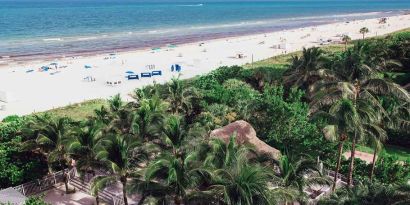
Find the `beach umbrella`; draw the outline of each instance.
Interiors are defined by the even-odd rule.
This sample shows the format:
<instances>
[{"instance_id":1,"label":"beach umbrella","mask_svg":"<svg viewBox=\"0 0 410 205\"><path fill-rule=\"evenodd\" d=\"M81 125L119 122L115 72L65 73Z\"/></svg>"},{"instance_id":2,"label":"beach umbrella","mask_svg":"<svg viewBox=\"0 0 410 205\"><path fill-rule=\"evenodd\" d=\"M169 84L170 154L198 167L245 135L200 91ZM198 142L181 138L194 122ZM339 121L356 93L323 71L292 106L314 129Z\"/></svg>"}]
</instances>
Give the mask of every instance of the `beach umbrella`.
<instances>
[{"instance_id":1,"label":"beach umbrella","mask_svg":"<svg viewBox=\"0 0 410 205\"><path fill-rule=\"evenodd\" d=\"M134 72L132 71L126 71L127 74L134 74Z\"/></svg>"},{"instance_id":2,"label":"beach umbrella","mask_svg":"<svg viewBox=\"0 0 410 205\"><path fill-rule=\"evenodd\" d=\"M173 48L177 47L177 46L173 44L169 44L168 46L169 48Z\"/></svg>"},{"instance_id":3,"label":"beach umbrella","mask_svg":"<svg viewBox=\"0 0 410 205\"><path fill-rule=\"evenodd\" d=\"M174 65L171 66L171 70L173 73L174 69Z\"/></svg>"},{"instance_id":4,"label":"beach umbrella","mask_svg":"<svg viewBox=\"0 0 410 205\"><path fill-rule=\"evenodd\" d=\"M87 68L91 68L93 67L89 65L85 65L84 68L89 69Z\"/></svg>"},{"instance_id":5,"label":"beach umbrella","mask_svg":"<svg viewBox=\"0 0 410 205\"><path fill-rule=\"evenodd\" d=\"M155 48L152 48L153 51L156 51L162 49L158 47Z\"/></svg>"}]
</instances>

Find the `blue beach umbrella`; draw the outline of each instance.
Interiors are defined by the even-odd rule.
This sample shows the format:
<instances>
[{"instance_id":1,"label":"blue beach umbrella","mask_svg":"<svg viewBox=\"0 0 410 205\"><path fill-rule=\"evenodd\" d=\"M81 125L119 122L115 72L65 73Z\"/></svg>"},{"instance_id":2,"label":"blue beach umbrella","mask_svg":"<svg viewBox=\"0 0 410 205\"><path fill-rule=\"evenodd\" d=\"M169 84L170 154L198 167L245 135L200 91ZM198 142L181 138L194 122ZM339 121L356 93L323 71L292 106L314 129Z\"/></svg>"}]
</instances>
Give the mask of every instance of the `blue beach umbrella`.
<instances>
[{"instance_id":1,"label":"blue beach umbrella","mask_svg":"<svg viewBox=\"0 0 410 205\"><path fill-rule=\"evenodd\" d=\"M132 71L126 71L127 74L134 74L134 72Z\"/></svg>"}]
</instances>

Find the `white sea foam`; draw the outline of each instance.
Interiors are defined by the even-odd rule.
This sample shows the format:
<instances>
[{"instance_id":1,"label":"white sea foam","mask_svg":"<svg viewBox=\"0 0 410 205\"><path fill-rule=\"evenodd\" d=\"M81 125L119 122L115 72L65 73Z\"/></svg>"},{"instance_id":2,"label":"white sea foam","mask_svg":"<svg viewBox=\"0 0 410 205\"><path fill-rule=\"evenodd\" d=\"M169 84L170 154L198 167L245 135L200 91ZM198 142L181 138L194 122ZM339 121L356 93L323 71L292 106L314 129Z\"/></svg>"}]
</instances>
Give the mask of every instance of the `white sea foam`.
<instances>
[{"instance_id":1,"label":"white sea foam","mask_svg":"<svg viewBox=\"0 0 410 205\"><path fill-rule=\"evenodd\" d=\"M201 4L192 4L178 5L176 6L183 7L200 7L204 5L205 4L199 3Z\"/></svg>"},{"instance_id":2,"label":"white sea foam","mask_svg":"<svg viewBox=\"0 0 410 205\"><path fill-rule=\"evenodd\" d=\"M45 38L47 39L43 39L43 41L63 41L63 39L61 38Z\"/></svg>"}]
</instances>

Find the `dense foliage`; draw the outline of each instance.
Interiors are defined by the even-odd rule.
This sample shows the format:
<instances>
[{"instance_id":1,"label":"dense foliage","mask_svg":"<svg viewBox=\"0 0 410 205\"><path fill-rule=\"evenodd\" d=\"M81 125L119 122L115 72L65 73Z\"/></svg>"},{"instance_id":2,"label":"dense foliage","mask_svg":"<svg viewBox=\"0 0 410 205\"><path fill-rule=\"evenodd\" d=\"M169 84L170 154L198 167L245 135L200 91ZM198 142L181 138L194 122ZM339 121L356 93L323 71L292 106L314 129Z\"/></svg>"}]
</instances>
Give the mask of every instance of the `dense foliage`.
<instances>
[{"instance_id":1,"label":"dense foliage","mask_svg":"<svg viewBox=\"0 0 410 205\"><path fill-rule=\"evenodd\" d=\"M98 197L98 192L116 182L121 183L125 204L129 193L138 193L141 197L140 203L179 204L278 204L296 201L304 203L311 199L305 191L314 185L331 186L331 179L324 175L323 167L345 175L353 188L347 187L339 189L328 199L320 203L329 204L339 200L341 204L369 204L374 203L373 194L386 204L409 200L408 187L401 185L408 181L410 171L409 162L398 161L395 157L380 154L384 143L408 141L410 98L408 92L399 85L407 85L410 34L398 34L387 38L361 41L342 52L328 53L318 48L304 49L301 56L294 56L283 76L273 67L246 69L237 66L220 68L205 75L183 81L175 78L165 85L156 84L135 90L132 95L134 101L126 103L117 95L108 100L108 105L95 110L95 115L81 121L44 114L28 117L9 117L0 124L0 171L1 187L11 186L44 175L46 163L51 171L72 166L75 159L77 170L84 176L93 176L91 193ZM237 120L247 120L255 129L259 138L281 151L283 156L279 159L257 154L255 147L235 143L235 135L227 142L210 137L210 131ZM378 159L368 164L354 157L355 149L358 144L372 147ZM351 150L351 160L343 159L344 150ZM65 180L66 190L70 187Z\"/></svg>"}]
</instances>

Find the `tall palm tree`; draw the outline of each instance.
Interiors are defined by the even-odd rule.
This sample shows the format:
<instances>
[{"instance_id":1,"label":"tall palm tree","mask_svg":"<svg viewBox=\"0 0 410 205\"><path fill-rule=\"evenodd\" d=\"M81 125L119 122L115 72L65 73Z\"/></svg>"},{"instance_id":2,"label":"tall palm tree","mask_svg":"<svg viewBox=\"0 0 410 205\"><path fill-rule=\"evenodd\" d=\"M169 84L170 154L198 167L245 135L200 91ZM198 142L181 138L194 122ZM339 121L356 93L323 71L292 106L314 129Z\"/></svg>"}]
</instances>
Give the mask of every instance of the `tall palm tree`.
<instances>
[{"instance_id":1,"label":"tall palm tree","mask_svg":"<svg viewBox=\"0 0 410 205\"><path fill-rule=\"evenodd\" d=\"M345 52L347 50L347 46L348 42L352 39L347 35L343 35L342 40L344 42L345 46Z\"/></svg>"},{"instance_id":2,"label":"tall palm tree","mask_svg":"<svg viewBox=\"0 0 410 205\"><path fill-rule=\"evenodd\" d=\"M357 44L353 49L350 49L346 52L338 71L335 80L326 82L322 82L316 83L313 87L312 92L315 93L312 98L311 109L314 113L318 108L325 108L330 106L335 102L341 99L346 98L351 100L362 121L363 119L367 124L376 122L377 116L377 112L382 113L385 117L387 114L378 99L378 96L393 96L406 102L410 101L410 97L407 91L402 88L398 85L385 79L377 78L378 69L374 69L366 64L363 52L365 47L361 44ZM358 130L353 133L351 156L351 162L349 170L349 186L352 182L352 174L354 167L354 158L356 142L360 139L356 138L364 137L363 132L356 132L359 131L363 131L363 125Z\"/></svg>"},{"instance_id":3,"label":"tall palm tree","mask_svg":"<svg viewBox=\"0 0 410 205\"><path fill-rule=\"evenodd\" d=\"M107 139L102 141L99 150L96 155L97 159L101 161L104 165L110 171L110 175L103 176L99 176L94 179L92 185L92 189L96 189L96 187L99 189L108 185L115 182L120 181L122 185L122 189L124 204L128 205L127 192L126 190L127 186L128 178L133 171L133 164L131 163L134 149L139 143L136 139L115 134L114 135L108 136Z\"/></svg>"},{"instance_id":4,"label":"tall palm tree","mask_svg":"<svg viewBox=\"0 0 410 205\"><path fill-rule=\"evenodd\" d=\"M335 190L337 181L337 176L339 172L341 162L341 158L343 153L343 143L350 137L351 139L356 131L361 128L360 122L360 118L357 110L352 101L345 98L336 102L330 107L328 112L320 111L314 114L313 118L321 118L326 120L328 125L324 129L325 135L328 139L333 140L338 139L338 157L335 172L334 181L332 189Z\"/></svg>"},{"instance_id":5,"label":"tall palm tree","mask_svg":"<svg viewBox=\"0 0 410 205\"><path fill-rule=\"evenodd\" d=\"M365 37L365 34L368 33L369 33L369 29L366 27L362 27L359 31L362 35L362 39L366 38Z\"/></svg>"},{"instance_id":6,"label":"tall palm tree","mask_svg":"<svg viewBox=\"0 0 410 205\"><path fill-rule=\"evenodd\" d=\"M41 116L35 115L33 121L29 122L30 129L35 132L35 139L26 142L26 146L37 146L46 154L50 172L51 172L51 167L53 163L58 163L63 172L66 192L68 193L68 176L66 175L65 168L69 159L69 157L67 153L66 144L65 144L68 138L72 121L69 119L64 117L60 118L55 118L49 115L43 115Z\"/></svg>"},{"instance_id":7,"label":"tall palm tree","mask_svg":"<svg viewBox=\"0 0 410 205\"><path fill-rule=\"evenodd\" d=\"M365 133L368 137L367 136L368 142L369 145L373 147L374 151L373 154L372 165L371 170L369 176L370 176L370 180L372 180L376 163L376 158L377 154L382 150L383 144L386 140L387 138L387 134L385 130L375 124L365 124L366 128L365 129Z\"/></svg>"},{"instance_id":8,"label":"tall palm tree","mask_svg":"<svg viewBox=\"0 0 410 205\"><path fill-rule=\"evenodd\" d=\"M332 78L332 72L324 67L328 61L327 57L324 55L324 51L317 47L312 47L314 48L303 49L301 57L295 56L292 57L292 62L290 68L285 72L284 77L284 83L289 84L299 87L304 87L308 86L317 80L321 78Z\"/></svg>"},{"instance_id":9,"label":"tall palm tree","mask_svg":"<svg viewBox=\"0 0 410 205\"><path fill-rule=\"evenodd\" d=\"M94 178L96 174L96 169L102 168L102 164L97 158L98 149L100 145L100 143L103 139L101 133L101 124L93 120L89 120L85 126L79 127L75 129L67 143L68 152L71 157L76 160L76 166L82 178L86 174L91 173ZM91 191L96 198L97 205L99 204L98 188Z\"/></svg>"}]
</instances>

